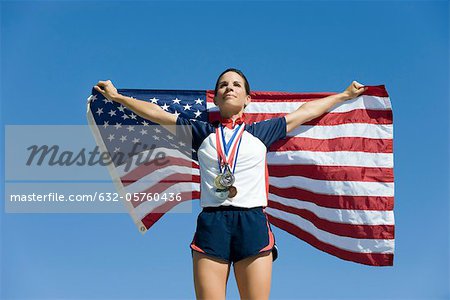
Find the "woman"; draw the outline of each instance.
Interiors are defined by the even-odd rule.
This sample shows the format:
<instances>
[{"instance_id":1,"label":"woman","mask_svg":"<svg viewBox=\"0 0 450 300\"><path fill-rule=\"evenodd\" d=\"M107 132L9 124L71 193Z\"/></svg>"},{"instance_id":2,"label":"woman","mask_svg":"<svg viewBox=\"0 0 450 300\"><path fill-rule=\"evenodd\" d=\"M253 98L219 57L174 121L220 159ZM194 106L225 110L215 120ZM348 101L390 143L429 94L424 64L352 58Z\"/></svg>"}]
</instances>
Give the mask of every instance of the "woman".
<instances>
[{"instance_id":1,"label":"woman","mask_svg":"<svg viewBox=\"0 0 450 300\"><path fill-rule=\"evenodd\" d=\"M125 106L143 118L162 125L188 125L192 127L193 142L192 146L197 151L201 178L201 204L203 210L198 217L196 233L190 246L192 250L195 291L198 299L224 299L226 294L226 286L232 262L241 299L268 299L270 292L272 264L277 255L274 237L264 211L267 205L268 179L265 159L267 150L271 144L302 124L320 116L336 104L356 97L364 92L365 87L354 81L344 92L306 103L293 112L282 117L251 124L246 124L244 109L251 101L249 82L241 71L234 69L226 69L216 81L214 102L220 112L220 121L216 124L187 120L165 111L155 104L127 97L119 94L111 81L99 81L94 88L107 98Z\"/></svg>"}]
</instances>

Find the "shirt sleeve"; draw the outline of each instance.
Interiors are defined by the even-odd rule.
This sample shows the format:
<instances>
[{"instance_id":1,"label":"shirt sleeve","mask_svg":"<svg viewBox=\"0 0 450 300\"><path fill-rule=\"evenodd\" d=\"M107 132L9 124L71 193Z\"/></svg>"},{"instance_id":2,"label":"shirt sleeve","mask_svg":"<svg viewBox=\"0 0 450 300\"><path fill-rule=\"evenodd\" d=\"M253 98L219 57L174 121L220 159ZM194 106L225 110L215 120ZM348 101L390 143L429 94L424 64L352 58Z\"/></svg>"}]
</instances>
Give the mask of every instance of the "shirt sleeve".
<instances>
[{"instance_id":1,"label":"shirt sleeve","mask_svg":"<svg viewBox=\"0 0 450 300\"><path fill-rule=\"evenodd\" d=\"M177 136L184 140L192 138L192 148L197 151L202 143L214 130L213 126L209 123L202 121L183 118L179 116L176 122L177 127L176 132L177 130Z\"/></svg>"},{"instance_id":2,"label":"shirt sleeve","mask_svg":"<svg viewBox=\"0 0 450 300\"><path fill-rule=\"evenodd\" d=\"M280 139L286 138L286 121L284 116L279 118L275 118L266 120L259 122L254 123L250 125L248 131L263 142L268 149L271 144L275 142Z\"/></svg>"}]
</instances>

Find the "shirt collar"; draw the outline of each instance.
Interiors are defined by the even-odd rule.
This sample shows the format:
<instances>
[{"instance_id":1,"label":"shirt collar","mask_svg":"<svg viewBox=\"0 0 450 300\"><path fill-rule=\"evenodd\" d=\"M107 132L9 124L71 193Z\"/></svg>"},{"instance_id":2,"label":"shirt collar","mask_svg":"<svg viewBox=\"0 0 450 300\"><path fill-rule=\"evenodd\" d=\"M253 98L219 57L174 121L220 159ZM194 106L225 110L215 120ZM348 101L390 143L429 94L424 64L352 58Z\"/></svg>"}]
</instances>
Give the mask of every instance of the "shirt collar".
<instances>
[{"instance_id":1,"label":"shirt collar","mask_svg":"<svg viewBox=\"0 0 450 300\"><path fill-rule=\"evenodd\" d=\"M233 121L231 118L224 118L220 117L219 121L222 126L223 126L233 130L234 126L239 125L243 123L245 124L246 118L245 114L243 112L242 116Z\"/></svg>"}]
</instances>

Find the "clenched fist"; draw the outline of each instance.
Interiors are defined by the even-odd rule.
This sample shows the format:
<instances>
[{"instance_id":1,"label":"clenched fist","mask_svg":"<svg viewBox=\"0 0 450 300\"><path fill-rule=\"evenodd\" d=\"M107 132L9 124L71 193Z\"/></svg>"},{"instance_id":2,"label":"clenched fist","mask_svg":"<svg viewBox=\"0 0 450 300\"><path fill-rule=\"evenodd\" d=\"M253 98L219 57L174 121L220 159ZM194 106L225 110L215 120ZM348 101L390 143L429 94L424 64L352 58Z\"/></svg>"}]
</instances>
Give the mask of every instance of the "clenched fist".
<instances>
[{"instance_id":1,"label":"clenched fist","mask_svg":"<svg viewBox=\"0 0 450 300\"><path fill-rule=\"evenodd\" d=\"M104 97L110 100L114 100L119 94L117 90L113 84L110 80L106 80L108 81L99 81L94 87L94 89L103 94Z\"/></svg>"},{"instance_id":2,"label":"clenched fist","mask_svg":"<svg viewBox=\"0 0 450 300\"><path fill-rule=\"evenodd\" d=\"M356 81L353 81L347 88L343 93L346 97L348 100L355 98L359 96L368 88L361 84Z\"/></svg>"}]
</instances>

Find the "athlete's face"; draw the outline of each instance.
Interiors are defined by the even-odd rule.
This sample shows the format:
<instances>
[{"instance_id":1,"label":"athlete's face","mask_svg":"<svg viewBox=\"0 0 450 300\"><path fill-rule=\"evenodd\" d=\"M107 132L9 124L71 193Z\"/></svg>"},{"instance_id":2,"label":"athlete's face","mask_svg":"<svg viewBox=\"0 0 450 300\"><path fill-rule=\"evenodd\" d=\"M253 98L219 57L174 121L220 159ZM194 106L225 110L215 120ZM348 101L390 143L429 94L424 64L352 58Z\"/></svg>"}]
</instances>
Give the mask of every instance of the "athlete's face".
<instances>
[{"instance_id":1,"label":"athlete's face","mask_svg":"<svg viewBox=\"0 0 450 300\"><path fill-rule=\"evenodd\" d=\"M223 115L231 116L238 113L244 109L244 105L248 105L251 100L251 96L246 94L244 79L238 74L231 71L224 74L220 77L217 92L217 94L214 99L214 103L218 106L220 110Z\"/></svg>"}]
</instances>

